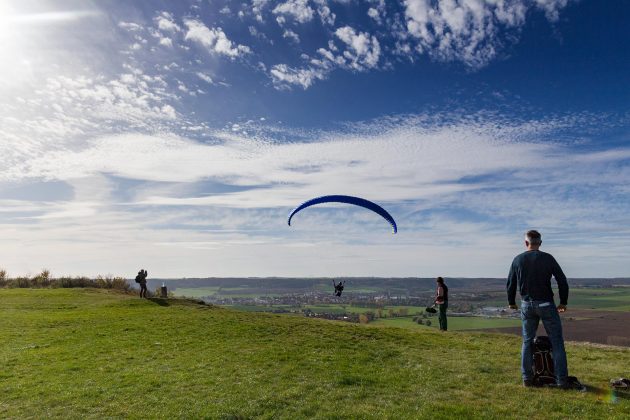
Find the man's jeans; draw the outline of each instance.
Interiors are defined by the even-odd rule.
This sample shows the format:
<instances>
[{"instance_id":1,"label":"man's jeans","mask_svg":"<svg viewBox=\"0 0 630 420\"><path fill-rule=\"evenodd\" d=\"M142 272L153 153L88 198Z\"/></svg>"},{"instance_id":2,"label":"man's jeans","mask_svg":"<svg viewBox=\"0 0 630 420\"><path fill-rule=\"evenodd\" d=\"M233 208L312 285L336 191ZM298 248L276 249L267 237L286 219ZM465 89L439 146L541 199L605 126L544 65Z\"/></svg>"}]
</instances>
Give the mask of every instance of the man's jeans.
<instances>
[{"instance_id":1,"label":"man's jeans","mask_svg":"<svg viewBox=\"0 0 630 420\"><path fill-rule=\"evenodd\" d=\"M563 338L561 320L554 302L532 301L522 301L521 312L523 341L521 359L521 368L523 380L529 380L533 379L533 343L540 320L542 320L545 329L551 341L556 380L558 385L565 385L568 374L566 355Z\"/></svg>"}]
</instances>

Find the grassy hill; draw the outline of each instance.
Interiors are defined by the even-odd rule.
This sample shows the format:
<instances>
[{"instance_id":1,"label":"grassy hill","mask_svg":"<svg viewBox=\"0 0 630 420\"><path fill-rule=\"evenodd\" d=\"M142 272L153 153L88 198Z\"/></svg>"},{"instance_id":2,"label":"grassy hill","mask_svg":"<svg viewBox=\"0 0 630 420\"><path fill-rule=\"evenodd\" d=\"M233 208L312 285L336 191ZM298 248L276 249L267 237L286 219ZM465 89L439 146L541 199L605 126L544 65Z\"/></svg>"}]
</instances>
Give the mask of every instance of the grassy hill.
<instances>
[{"instance_id":1,"label":"grassy hill","mask_svg":"<svg viewBox=\"0 0 630 420\"><path fill-rule=\"evenodd\" d=\"M441 333L430 329L415 331L398 328L355 325L297 317L233 311L182 300L144 300L109 290L69 289L0 289L0 418L51 417L76 418L93 417L282 418L500 418L504 417L559 418L628 418L630 399L621 394L613 403L606 383L611 377L630 376L630 349L568 344L569 367L590 389L585 393L547 389L524 389L520 384L519 363L520 337L473 333Z\"/></svg>"}]
</instances>

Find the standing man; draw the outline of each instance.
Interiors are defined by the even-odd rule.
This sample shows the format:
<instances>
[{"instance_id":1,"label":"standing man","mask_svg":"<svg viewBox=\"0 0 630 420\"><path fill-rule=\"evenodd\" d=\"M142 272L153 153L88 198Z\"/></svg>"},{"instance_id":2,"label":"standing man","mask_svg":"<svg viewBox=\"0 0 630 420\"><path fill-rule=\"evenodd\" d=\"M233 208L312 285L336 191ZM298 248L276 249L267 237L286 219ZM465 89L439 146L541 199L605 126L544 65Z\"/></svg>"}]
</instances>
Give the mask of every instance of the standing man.
<instances>
[{"instance_id":1,"label":"standing man","mask_svg":"<svg viewBox=\"0 0 630 420\"><path fill-rule=\"evenodd\" d=\"M437 285L435 304L439 306L439 329L442 331L447 331L447 318L446 313L448 306L448 288L444 281L443 277L437 277L436 281Z\"/></svg>"},{"instance_id":2,"label":"standing man","mask_svg":"<svg viewBox=\"0 0 630 420\"><path fill-rule=\"evenodd\" d=\"M142 269L141 269L136 277L135 281L140 284L140 297L143 298L147 298L147 278L148 274L146 270Z\"/></svg>"},{"instance_id":3,"label":"standing man","mask_svg":"<svg viewBox=\"0 0 630 420\"><path fill-rule=\"evenodd\" d=\"M535 230L529 230L525 236L525 245L527 250L514 258L509 273L507 284L508 303L511 309L518 309L515 300L517 286L521 296L522 339L521 369L524 386L528 387L533 386L533 343L540 320L542 320L545 329L551 341L556 381L558 386L563 388L568 387L567 379L568 373L566 355L559 312L566 311L569 289L566 277L561 268L552 255L539 250L542 243L541 234ZM555 278L559 291L560 304L556 307L551 286L551 276Z\"/></svg>"}]
</instances>

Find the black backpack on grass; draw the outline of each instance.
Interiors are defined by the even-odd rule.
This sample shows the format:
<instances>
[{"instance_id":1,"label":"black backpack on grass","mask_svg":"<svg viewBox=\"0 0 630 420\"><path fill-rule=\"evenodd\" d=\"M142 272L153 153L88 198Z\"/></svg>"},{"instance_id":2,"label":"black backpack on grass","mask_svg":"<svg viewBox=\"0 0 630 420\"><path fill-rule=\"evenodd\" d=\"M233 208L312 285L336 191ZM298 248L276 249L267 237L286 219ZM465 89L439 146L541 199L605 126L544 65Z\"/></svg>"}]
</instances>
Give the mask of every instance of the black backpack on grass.
<instances>
[{"instance_id":1,"label":"black backpack on grass","mask_svg":"<svg viewBox=\"0 0 630 420\"><path fill-rule=\"evenodd\" d=\"M536 386L554 385L556 384L556 380L554 372L554 366L551 343L550 339L546 336L539 336L534 339L533 366L534 376L533 381Z\"/></svg>"},{"instance_id":2,"label":"black backpack on grass","mask_svg":"<svg viewBox=\"0 0 630 420\"><path fill-rule=\"evenodd\" d=\"M550 339L546 336L539 336L534 339L533 366L534 376L533 381L535 386L556 386L556 380L554 370L554 365L552 347ZM567 388L585 391L586 389L575 376L567 376Z\"/></svg>"}]
</instances>

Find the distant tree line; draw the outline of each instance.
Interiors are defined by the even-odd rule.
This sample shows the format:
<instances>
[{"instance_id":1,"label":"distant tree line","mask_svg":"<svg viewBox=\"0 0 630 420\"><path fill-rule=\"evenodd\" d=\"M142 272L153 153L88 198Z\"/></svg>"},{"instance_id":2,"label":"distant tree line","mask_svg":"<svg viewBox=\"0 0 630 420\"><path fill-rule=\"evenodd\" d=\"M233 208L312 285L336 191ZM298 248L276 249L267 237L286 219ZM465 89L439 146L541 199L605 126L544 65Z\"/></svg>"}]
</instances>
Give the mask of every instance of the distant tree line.
<instances>
[{"instance_id":1,"label":"distant tree line","mask_svg":"<svg viewBox=\"0 0 630 420\"><path fill-rule=\"evenodd\" d=\"M10 278L5 270L0 269L0 288L89 288L114 289L132 293L135 287L122 277L104 276L99 276L93 279L82 276L71 277L67 276L55 278L52 277L50 271L45 269L39 273L31 277L27 276L21 276Z\"/></svg>"}]
</instances>

